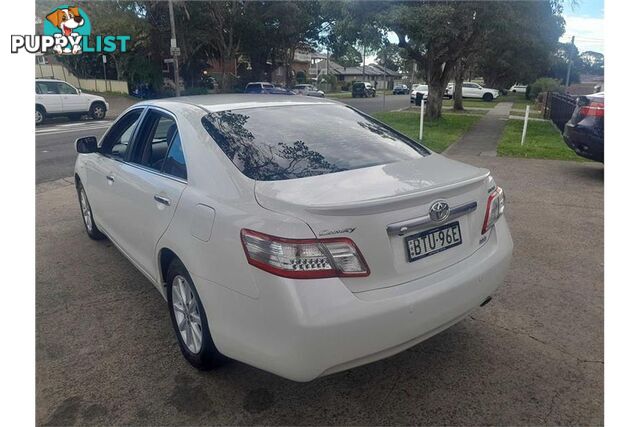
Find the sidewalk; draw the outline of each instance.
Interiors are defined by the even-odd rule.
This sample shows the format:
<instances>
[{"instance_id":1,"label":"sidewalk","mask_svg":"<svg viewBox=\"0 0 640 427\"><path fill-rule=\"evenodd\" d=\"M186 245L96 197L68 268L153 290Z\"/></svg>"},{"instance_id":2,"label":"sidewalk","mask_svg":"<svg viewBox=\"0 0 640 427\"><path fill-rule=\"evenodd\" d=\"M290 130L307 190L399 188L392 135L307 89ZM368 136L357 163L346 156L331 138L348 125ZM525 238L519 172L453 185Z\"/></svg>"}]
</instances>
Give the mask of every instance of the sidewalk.
<instances>
[{"instance_id":1,"label":"sidewalk","mask_svg":"<svg viewBox=\"0 0 640 427\"><path fill-rule=\"evenodd\" d=\"M495 157L497 153L497 145L510 114L513 103L509 102L500 102L492 109L486 113L470 131L465 134L455 143L450 146L442 153L449 156L458 155L474 155Z\"/></svg>"}]
</instances>

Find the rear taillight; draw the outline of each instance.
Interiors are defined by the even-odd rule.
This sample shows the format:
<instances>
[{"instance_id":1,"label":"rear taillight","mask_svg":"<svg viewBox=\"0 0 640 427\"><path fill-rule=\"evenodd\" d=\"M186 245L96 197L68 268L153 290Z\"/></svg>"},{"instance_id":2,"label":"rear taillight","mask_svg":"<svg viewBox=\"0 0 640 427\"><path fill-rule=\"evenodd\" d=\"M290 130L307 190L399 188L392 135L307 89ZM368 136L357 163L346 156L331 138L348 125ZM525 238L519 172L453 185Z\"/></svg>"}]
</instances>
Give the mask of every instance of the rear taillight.
<instances>
[{"instance_id":1,"label":"rear taillight","mask_svg":"<svg viewBox=\"0 0 640 427\"><path fill-rule=\"evenodd\" d=\"M583 116L604 117L604 103L598 102L592 102L588 105L582 106L579 111L579 114Z\"/></svg>"},{"instance_id":2,"label":"rear taillight","mask_svg":"<svg viewBox=\"0 0 640 427\"><path fill-rule=\"evenodd\" d=\"M499 187L495 187L497 188L490 194L487 202L487 206L482 230L482 234L484 234L492 228L497 220L504 212L505 202L505 198L503 190Z\"/></svg>"},{"instance_id":3,"label":"rear taillight","mask_svg":"<svg viewBox=\"0 0 640 427\"><path fill-rule=\"evenodd\" d=\"M369 269L357 247L351 239L345 238L311 239L290 239L277 237L246 229L242 229L241 237L248 263L267 272L283 277L305 279L335 277L361 277L369 275Z\"/></svg>"}]
</instances>

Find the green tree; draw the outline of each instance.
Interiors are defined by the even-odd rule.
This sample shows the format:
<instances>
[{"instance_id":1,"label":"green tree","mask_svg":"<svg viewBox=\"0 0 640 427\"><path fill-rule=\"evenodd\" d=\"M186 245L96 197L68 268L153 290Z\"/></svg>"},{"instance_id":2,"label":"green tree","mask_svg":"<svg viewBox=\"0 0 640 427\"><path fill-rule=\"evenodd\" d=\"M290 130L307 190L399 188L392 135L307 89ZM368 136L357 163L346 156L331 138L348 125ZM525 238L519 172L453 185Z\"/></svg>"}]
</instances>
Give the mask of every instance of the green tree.
<instances>
[{"instance_id":1,"label":"green tree","mask_svg":"<svg viewBox=\"0 0 640 427\"><path fill-rule=\"evenodd\" d=\"M486 85L493 88L507 88L516 82L529 83L545 73L551 63L558 39L564 31L564 21L554 8L551 3L538 1L521 1L507 3L500 5L500 18L493 27L488 29L482 43L476 48L476 63L477 71L483 78Z\"/></svg>"}]
</instances>

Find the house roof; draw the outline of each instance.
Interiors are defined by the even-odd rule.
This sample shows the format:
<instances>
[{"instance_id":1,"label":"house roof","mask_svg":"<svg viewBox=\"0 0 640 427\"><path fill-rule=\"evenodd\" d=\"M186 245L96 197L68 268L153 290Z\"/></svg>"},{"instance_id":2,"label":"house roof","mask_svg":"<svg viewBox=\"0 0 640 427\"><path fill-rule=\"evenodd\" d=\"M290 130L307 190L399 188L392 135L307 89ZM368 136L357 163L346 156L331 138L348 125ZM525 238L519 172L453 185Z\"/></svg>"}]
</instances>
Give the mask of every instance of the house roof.
<instances>
[{"instance_id":1,"label":"house roof","mask_svg":"<svg viewBox=\"0 0 640 427\"><path fill-rule=\"evenodd\" d=\"M363 66L351 67L345 67L340 64L330 60L329 63L329 73L331 74L349 76L361 76L363 73ZM385 77L385 69L387 77L400 77L401 74L397 72L376 64L370 64L364 66L364 73L366 76ZM317 67L320 69L325 69L326 65L326 60L323 60L318 63Z\"/></svg>"}]
</instances>

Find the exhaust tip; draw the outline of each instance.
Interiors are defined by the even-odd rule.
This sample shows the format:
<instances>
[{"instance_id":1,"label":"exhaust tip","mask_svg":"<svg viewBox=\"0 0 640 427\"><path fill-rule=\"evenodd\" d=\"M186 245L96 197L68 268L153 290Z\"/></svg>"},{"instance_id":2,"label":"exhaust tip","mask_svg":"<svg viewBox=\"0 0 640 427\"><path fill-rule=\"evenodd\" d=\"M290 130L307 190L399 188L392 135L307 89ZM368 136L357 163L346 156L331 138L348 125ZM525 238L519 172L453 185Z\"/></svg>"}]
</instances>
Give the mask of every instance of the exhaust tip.
<instances>
[{"instance_id":1,"label":"exhaust tip","mask_svg":"<svg viewBox=\"0 0 640 427\"><path fill-rule=\"evenodd\" d=\"M492 297L490 296L488 297L481 303L480 307L482 307L488 304L492 299Z\"/></svg>"}]
</instances>

